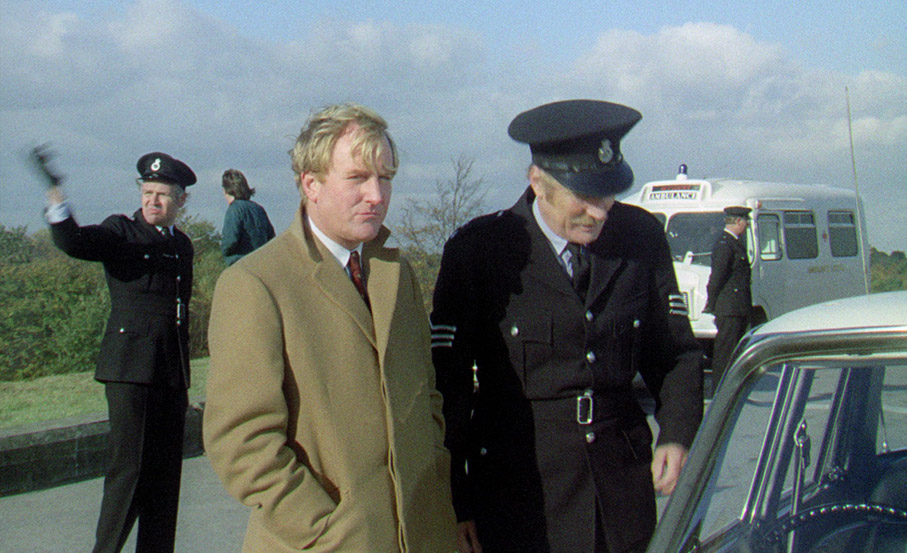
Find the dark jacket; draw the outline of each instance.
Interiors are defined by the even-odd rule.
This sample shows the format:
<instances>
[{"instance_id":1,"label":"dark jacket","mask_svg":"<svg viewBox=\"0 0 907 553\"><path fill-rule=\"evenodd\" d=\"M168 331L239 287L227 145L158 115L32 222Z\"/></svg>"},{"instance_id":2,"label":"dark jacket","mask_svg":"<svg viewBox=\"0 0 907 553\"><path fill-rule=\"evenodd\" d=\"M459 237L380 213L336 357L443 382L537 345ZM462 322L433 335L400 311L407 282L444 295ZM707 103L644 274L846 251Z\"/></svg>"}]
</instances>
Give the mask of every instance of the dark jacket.
<instances>
[{"instance_id":1,"label":"dark jacket","mask_svg":"<svg viewBox=\"0 0 907 553\"><path fill-rule=\"evenodd\" d=\"M751 284L751 271L745 246L743 242L724 230L721 235L716 241L712 251L711 260L711 271L707 287L707 302L705 310L718 316L750 317L752 307Z\"/></svg>"},{"instance_id":2,"label":"dark jacket","mask_svg":"<svg viewBox=\"0 0 907 553\"><path fill-rule=\"evenodd\" d=\"M233 264L245 255L253 251L264 244L275 236L275 232L264 208L253 201L236 199L228 207L225 215L222 233L221 250L228 266Z\"/></svg>"},{"instance_id":3,"label":"dark jacket","mask_svg":"<svg viewBox=\"0 0 907 553\"><path fill-rule=\"evenodd\" d=\"M126 382L188 388L190 382L189 363L188 308L191 297L193 249L190 239L178 229L172 238L165 237L155 226L146 222L139 209L131 219L124 215L111 215L99 225L79 226L72 217L50 226L53 242L68 255L79 259L102 262L111 298L111 310L99 353L95 378L103 382Z\"/></svg>"},{"instance_id":4,"label":"dark jacket","mask_svg":"<svg viewBox=\"0 0 907 553\"><path fill-rule=\"evenodd\" d=\"M433 354L448 427L446 444L453 454L452 484L458 520L475 519L485 551L554 552L593 551L596 503L600 501L609 548L615 553L649 538L656 518L650 462L652 437L645 414L634 397L632 382L638 372L657 401L656 416L660 426L659 443L691 444L702 415L701 352L692 334L661 225L646 211L616 202L599 238L591 246L592 279L584 306L531 213L531 188L511 209L474 220L458 231L446 244L434 297ZM589 391L594 397L594 412L590 424L578 424L577 409L586 417L589 401L576 399ZM479 389L474 393L473 364Z\"/></svg>"}]
</instances>

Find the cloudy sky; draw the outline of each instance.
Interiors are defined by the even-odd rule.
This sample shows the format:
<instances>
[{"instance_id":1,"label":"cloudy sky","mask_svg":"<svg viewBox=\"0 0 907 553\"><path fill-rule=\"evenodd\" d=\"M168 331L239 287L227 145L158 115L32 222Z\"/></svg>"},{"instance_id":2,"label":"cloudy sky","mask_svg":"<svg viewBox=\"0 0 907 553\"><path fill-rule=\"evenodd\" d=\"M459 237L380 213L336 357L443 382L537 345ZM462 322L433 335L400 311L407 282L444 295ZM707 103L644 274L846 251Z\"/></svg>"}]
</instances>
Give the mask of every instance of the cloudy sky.
<instances>
[{"instance_id":1,"label":"cloudy sky","mask_svg":"<svg viewBox=\"0 0 907 553\"><path fill-rule=\"evenodd\" d=\"M311 109L339 101L357 101L378 110L389 122L403 159L394 189L394 204L429 193L435 182L452 176L452 160L464 155L475 161L474 172L489 184L488 210L509 206L525 186L528 149L507 137L506 127L515 114L545 102L570 98L596 98L626 103L644 115L621 145L638 183L672 177L682 161L694 177L733 177L854 187L847 110L849 96L857 179L864 200L870 243L884 252L907 248L907 3L886 0L809 2L720 0L646 2L553 0L478 2L419 0L388 2L308 0L117 0L0 0L0 225L42 228L43 190L24 162L25 152L34 144L52 142L80 223L98 223L108 214L136 210L135 161L146 152L160 150L186 161L199 175L199 184L191 188L190 211L220 226L224 208L219 176L230 166L244 171L279 229L288 226L298 202L286 153Z\"/></svg>"}]
</instances>

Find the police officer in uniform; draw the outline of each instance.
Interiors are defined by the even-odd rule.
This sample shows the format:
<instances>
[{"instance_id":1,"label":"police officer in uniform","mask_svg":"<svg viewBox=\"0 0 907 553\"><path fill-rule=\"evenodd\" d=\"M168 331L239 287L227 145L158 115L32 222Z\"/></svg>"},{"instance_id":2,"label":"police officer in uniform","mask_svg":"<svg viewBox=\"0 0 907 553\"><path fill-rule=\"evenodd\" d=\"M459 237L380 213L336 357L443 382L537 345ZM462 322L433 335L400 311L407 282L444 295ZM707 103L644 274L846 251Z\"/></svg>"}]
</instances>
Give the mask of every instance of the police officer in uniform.
<instances>
[{"instance_id":1,"label":"police officer in uniform","mask_svg":"<svg viewBox=\"0 0 907 553\"><path fill-rule=\"evenodd\" d=\"M714 314L717 331L713 349L712 364L712 381L713 389L717 387L726 369L737 344L750 326L752 307L751 284L751 270L746 250L744 234L748 225L750 208L734 206L725 208L725 228L713 247L711 258L711 271L707 287L707 302L704 312Z\"/></svg>"},{"instance_id":2,"label":"police officer in uniform","mask_svg":"<svg viewBox=\"0 0 907 553\"><path fill-rule=\"evenodd\" d=\"M452 453L452 487L462 552L607 552L643 552L656 524L655 492L671 493L702 416L701 351L693 337L661 224L644 210L615 201L614 196L632 186L632 171L620 152L620 141L642 116L624 105L588 100L572 100L543 105L518 115L509 126L510 137L530 145L529 186L512 208L475 219L457 231L445 245L432 313L434 361L447 424L446 444ZM638 372L655 399L659 433L654 455L647 417L634 397L632 382Z\"/></svg>"},{"instance_id":3,"label":"police officer in uniform","mask_svg":"<svg viewBox=\"0 0 907 553\"><path fill-rule=\"evenodd\" d=\"M173 552L178 505L189 372L188 308L192 287L193 246L189 238L173 224L187 197L185 188L197 182L194 172L184 163L158 151L142 156L137 162L142 207L131 216L113 214L98 225L78 225L61 190L59 177L48 167L49 153L40 147L33 152L49 183L47 216L54 244L74 258L103 263L111 301L111 310L99 352L95 378L104 384L110 419L109 456L94 552L119 552L138 518L137 552Z\"/></svg>"}]
</instances>

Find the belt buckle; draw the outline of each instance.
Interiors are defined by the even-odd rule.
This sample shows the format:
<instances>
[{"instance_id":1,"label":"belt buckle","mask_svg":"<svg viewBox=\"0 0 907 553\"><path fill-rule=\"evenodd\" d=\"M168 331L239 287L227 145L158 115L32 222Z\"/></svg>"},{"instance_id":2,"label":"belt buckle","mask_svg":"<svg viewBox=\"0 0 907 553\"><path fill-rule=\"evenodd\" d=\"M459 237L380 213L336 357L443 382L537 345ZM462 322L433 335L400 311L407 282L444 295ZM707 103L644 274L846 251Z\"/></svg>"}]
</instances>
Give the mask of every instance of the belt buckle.
<instances>
[{"instance_id":1,"label":"belt buckle","mask_svg":"<svg viewBox=\"0 0 907 553\"><path fill-rule=\"evenodd\" d=\"M594 416L594 400L592 396L593 392L590 388L581 396L577 396L577 414L576 416L578 424L583 425L588 425L592 423Z\"/></svg>"}]
</instances>

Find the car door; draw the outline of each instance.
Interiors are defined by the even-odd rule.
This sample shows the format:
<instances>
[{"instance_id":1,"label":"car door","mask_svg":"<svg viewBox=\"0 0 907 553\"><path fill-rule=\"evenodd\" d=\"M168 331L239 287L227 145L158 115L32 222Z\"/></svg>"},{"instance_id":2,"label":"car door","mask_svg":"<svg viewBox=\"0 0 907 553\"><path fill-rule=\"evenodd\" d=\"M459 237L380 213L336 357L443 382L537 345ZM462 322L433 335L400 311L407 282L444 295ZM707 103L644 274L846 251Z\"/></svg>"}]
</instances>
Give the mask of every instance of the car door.
<instances>
[{"instance_id":1,"label":"car door","mask_svg":"<svg viewBox=\"0 0 907 553\"><path fill-rule=\"evenodd\" d=\"M725 421L726 431L715 445L697 500L690 505L689 530L679 551L725 552L750 551L811 551L846 524L854 525L872 515L873 495L882 475L907 457L907 364L904 360L876 359L870 356L854 360L827 359L820 356L806 356L764 366L739 396L731 415ZM852 532L846 537L862 543L869 539L865 528L862 534Z\"/></svg>"}]
</instances>

